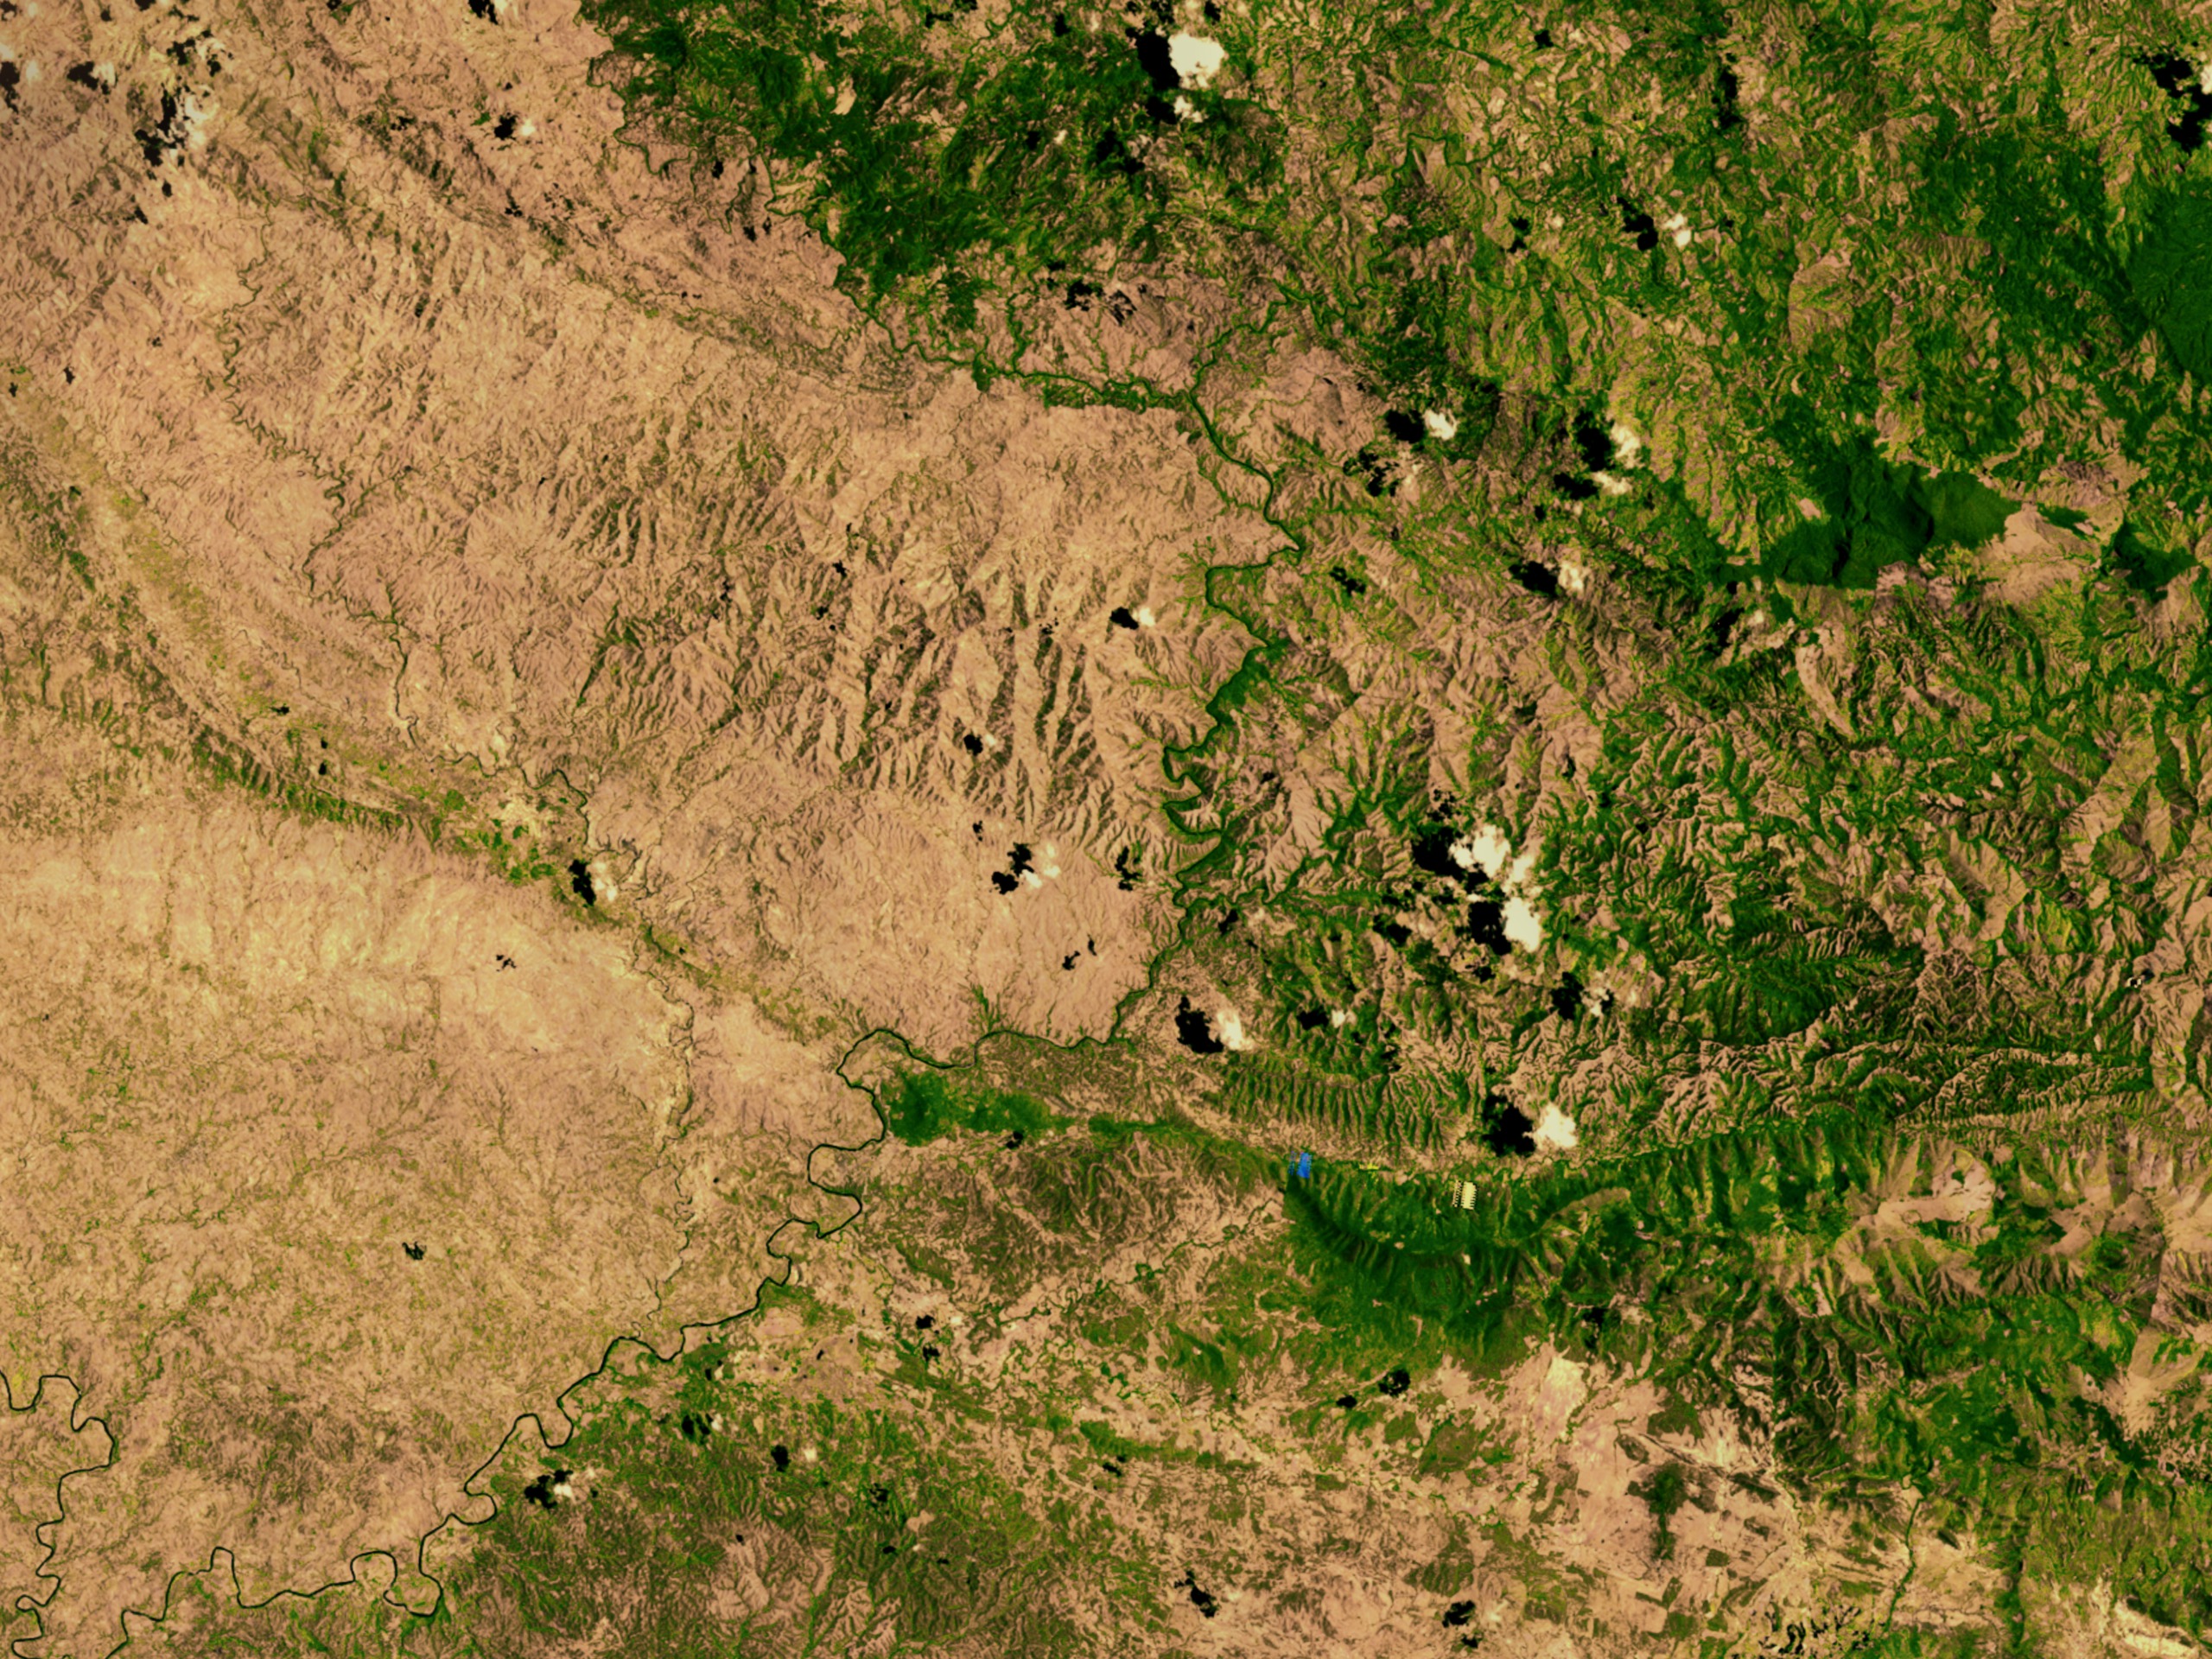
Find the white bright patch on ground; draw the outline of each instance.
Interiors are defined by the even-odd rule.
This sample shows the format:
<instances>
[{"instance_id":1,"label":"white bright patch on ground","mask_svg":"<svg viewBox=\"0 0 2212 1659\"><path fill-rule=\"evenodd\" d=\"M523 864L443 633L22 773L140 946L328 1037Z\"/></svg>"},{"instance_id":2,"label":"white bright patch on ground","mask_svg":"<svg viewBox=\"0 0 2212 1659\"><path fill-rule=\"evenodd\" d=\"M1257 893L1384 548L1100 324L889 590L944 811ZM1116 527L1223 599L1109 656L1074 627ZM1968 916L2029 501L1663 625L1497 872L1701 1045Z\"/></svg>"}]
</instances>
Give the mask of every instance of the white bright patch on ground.
<instances>
[{"instance_id":1,"label":"white bright patch on ground","mask_svg":"<svg viewBox=\"0 0 2212 1659\"><path fill-rule=\"evenodd\" d=\"M1424 411L1422 420L1429 435L1441 442L1448 442L1456 435L1458 429L1456 419L1447 412L1432 410Z\"/></svg>"},{"instance_id":2,"label":"white bright patch on ground","mask_svg":"<svg viewBox=\"0 0 2212 1659\"><path fill-rule=\"evenodd\" d=\"M1544 937L1541 920L1526 899L1516 895L1506 901L1502 912L1502 931L1510 943L1532 952L1540 948Z\"/></svg>"},{"instance_id":3,"label":"white bright patch on ground","mask_svg":"<svg viewBox=\"0 0 2212 1659\"><path fill-rule=\"evenodd\" d=\"M1571 558L1561 561L1558 572L1560 584L1563 590L1571 595L1580 595L1586 591L1589 573L1586 568Z\"/></svg>"},{"instance_id":4,"label":"white bright patch on ground","mask_svg":"<svg viewBox=\"0 0 2212 1659\"><path fill-rule=\"evenodd\" d=\"M1221 1043L1228 1050L1241 1051L1248 1046L1248 1039L1239 1015L1234 1009L1224 1008L1217 1014L1216 1021Z\"/></svg>"},{"instance_id":5,"label":"white bright patch on ground","mask_svg":"<svg viewBox=\"0 0 2212 1659\"><path fill-rule=\"evenodd\" d=\"M1826 515L1819 504L1807 498L1799 498L1795 504L1803 517L1809 520L1819 520Z\"/></svg>"},{"instance_id":6,"label":"white bright patch on ground","mask_svg":"<svg viewBox=\"0 0 2212 1659\"><path fill-rule=\"evenodd\" d=\"M1570 1150L1579 1145L1579 1134L1574 1120L1555 1104L1548 1104L1533 1131L1533 1137L1539 1144Z\"/></svg>"},{"instance_id":7,"label":"white bright patch on ground","mask_svg":"<svg viewBox=\"0 0 2212 1659\"><path fill-rule=\"evenodd\" d=\"M856 90L850 82L847 82L840 89L834 108L834 113L840 117L849 113L856 101Z\"/></svg>"},{"instance_id":8,"label":"white bright patch on ground","mask_svg":"<svg viewBox=\"0 0 2212 1659\"><path fill-rule=\"evenodd\" d=\"M1219 42L1205 37L1179 32L1169 38L1170 62L1182 86L1202 91L1222 68L1226 56Z\"/></svg>"}]
</instances>

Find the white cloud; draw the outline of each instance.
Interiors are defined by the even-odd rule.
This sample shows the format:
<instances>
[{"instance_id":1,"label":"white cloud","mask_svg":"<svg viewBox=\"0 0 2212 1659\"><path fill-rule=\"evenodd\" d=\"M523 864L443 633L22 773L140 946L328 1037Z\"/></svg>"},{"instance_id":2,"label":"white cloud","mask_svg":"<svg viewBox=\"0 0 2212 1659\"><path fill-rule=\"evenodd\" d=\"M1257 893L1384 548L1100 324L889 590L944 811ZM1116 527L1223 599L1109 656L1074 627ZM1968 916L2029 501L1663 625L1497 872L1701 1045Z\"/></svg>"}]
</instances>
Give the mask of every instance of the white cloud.
<instances>
[{"instance_id":1,"label":"white cloud","mask_svg":"<svg viewBox=\"0 0 2212 1659\"><path fill-rule=\"evenodd\" d=\"M1586 591L1589 575L1587 568L1569 557L1562 560L1558 571L1559 582L1563 590L1571 595L1580 595Z\"/></svg>"},{"instance_id":2,"label":"white cloud","mask_svg":"<svg viewBox=\"0 0 2212 1659\"><path fill-rule=\"evenodd\" d=\"M1329 1020L1332 1029L1340 1028L1351 1023L1353 1017L1349 1011L1339 1008L1329 1010Z\"/></svg>"},{"instance_id":3,"label":"white cloud","mask_svg":"<svg viewBox=\"0 0 2212 1659\"><path fill-rule=\"evenodd\" d=\"M1572 1149L1579 1145L1579 1133L1574 1120L1555 1104L1548 1104L1533 1131L1533 1137L1539 1144L1562 1149Z\"/></svg>"},{"instance_id":4,"label":"white cloud","mask_svg":"<svg viewBox=\"0 0 2212 1659\"><path fill-rule=\"evenodd\" d=\"M1535 844L1516 855L1506 834L1494 824L1479 824L1471 837L1455 842L1449 849L1452 859L1463 869L1479 868L1487 878L1498 881L1506 899L1502 913L1502 928L1507 941L1531 952L1541 946L1543 937L1542 922L1529 899L1539 849Z\"/></svg>"},{"instance_id":5,"label":"white cloud","mask_svg":"<svg viewBox=\"0 0 2212 1659\"><path fill-rule=\"evenodd\" d=\"M185 136L185 147L195 152L204 149L207 143L207 128L216 112L216 106L212 98L203 99L200 95L187 91L179 100L178 105Z\"/></svg>"},{"instance_id":6,"label":"white cloud","mask_svg":"<svg viewBox=\"0 0 2212 1659\"><path fill-rule=\"evenodd\" d=\"M1630 493L1632 486L1625 480L1606 471L1598 471L1592 474L1592 479L1601 492L1609 496L1620 496Z\"/></svg>"},{"instance_id":7,"label":"white cloud","mask_svg":"<svg viewBox=\"0 0 2212 1659\"><path fill-rule=\"evenodd\" d=\"M1169 38L1170 62L1182 86L1203 91L1225 63L1225 53L1219 42L1205 37L1179 32Z\"/></svg>"},{"instance_id":8,"label":"white cloud","mask_svg":"<svg viewBox=\"0 0 2212 1659\"><path fill-rule=\"evenodd\" d=\"M1221 1043L1226 1049L1241 1052L1248 1046L1248 1039L1239 1015L1234 1009L1224 1008L1217 1014L1216 1021Z\"/></svg>"},{"instance_id":9,"label":"white cloud","mask_svg":"<svg viewBox=\"0 0 2212 1659\"><path fill-rule=\"evenodd\" d=\"M1434 410L1424 410L1422 417L1425 427L1429 435L1441 442L1447 442L1455 437L1459 428L1456 419L1448 412Z\"/></svg>"},{"instance_id":10,"label":"white cloud","mask_svg":"<svg viewBox=\"0 0 2212 1659\"><path fill-rule=\"evenodd\" d=\"M1464 868L1479 867L1487 878L1496 879L1511 855L1511 843L1502 830L1488 823L1478 826L1470 840L1455 842L1450 850L1453 860Z\"/></svg>"},{"instance_id":11,"label":"white cloud","mask_svg":"<svg viewBox=\"0 0 2212 1659\"><path fill-rule=\"evenodd\" d=\"M1149 628L1156 626L1156 615L1149 606L1140 606L1134 611L1134 616L1140 627Z\"/></svg>"},{"instance_id":12,"label":"white cloud","mask_svg":"<svg viewBox=\"0 0 2212 1659\"><path fill-rule=\"evenodd\" d=\"M1623 467L1632 467L1637 465L1643 447L1643 442L1638 434L1624 422L1616 422L1610 427L1609 436Z\"/></svg>"}]
</instances>

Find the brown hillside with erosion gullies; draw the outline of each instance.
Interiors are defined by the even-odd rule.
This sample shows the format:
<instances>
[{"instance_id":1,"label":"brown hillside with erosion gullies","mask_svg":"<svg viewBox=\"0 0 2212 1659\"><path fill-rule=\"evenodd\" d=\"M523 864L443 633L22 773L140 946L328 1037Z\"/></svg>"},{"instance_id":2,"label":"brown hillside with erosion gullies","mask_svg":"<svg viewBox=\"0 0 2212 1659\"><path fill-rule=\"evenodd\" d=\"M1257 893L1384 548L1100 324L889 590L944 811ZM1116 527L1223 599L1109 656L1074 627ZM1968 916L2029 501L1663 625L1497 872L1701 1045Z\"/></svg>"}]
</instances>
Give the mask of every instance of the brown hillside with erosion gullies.
<instances>
[{"instance_id":1,"label":"brown hillside with erosion gullies","mask_svg":"<svg viewBox=\"0 0 2212 1659\"><path fill-rule=\"evenodd\" d=\"M1048 887L1014 926L988 877L1016 842L1062 848L1073 887L1141 834L1161 740L1186 734L1190 697L1225 671L1210 626L1184 604L1197 565L1262 553L1266 530L1222 505L1168 416L1053 410L925 364L892 366L790 231L741 238L730 200L713 201L613 139L610 100L553 70L587 43L550 8L491 27L447 7L311 18L284 9L194 22L164 7L61 43L120 63L115 92L71 87L41 103L57 143L13 162L25 211L55 191L105 203L95 242L16 243L19 278L42 261L77 298L7 345L22 365L13 416L48 466L82 491L114 572L171 631L169 676L273 773L295 773L333 739L355 793L390 791L392 756L487 807L503 781L559 777L582 804L592 851L670 926L684 926L862 1022L893 1024L942 1047L971 1032L974 990L1054 1034L1100 1033L1149 949L1142 902ZM135 156L128 111L178 79L209 88L164 195ZM1103 935L1095 984L1034 986L1037 963ZM527 139L460 119L480 100L529 111ZM1141 607L1190 640L1130 639L1108 613ZM244 92L278 68L296 86L282 111ZM621 232L663 216L688 232L632 249ZM855 878L880 885L890 911L848 901ZM527 55L541 86L510 79Z\"/></svg>"},{"instance_id":2,"label":"brown hillside with erosion gullies","mask_svg":"<svg viewBox=\"0 0 2212 1659\"><path fill-rule=\"evenodd\" d=\"M1186 1659L1192 1655L2179 1659L2212 1643L2212 1180L2201 1143L2212 1070L2205 758L2212 73L2186 20L2146 10L1428 7L782 0L0 0L0 1633L22 1659L331 1653L392 1659L849 1655Z\"/></svg>"},{"instance_id":3,"label":"brown hillside with erosion gullies","mask_svg":"<svg viewBox=\"0 0 2212 1659\"><path fill-rule=\"evenodd\" d=\"M1222 505L1167 416L1064 410L887 354L789 227L761 236L614 137L614 106L581 79L592 41L550 5L488 25L462 7L191 15L168 6L11 21L23 55L105 67L29 88L0 168L12 200L7 286L51 296L9 324L10 788L19 796L3 912L18 992L6 1065L17 1156L8 1369L21 1399L42 1371L67 1371L116 1437L109 1466L68 1483L43 1652L100 1652L182 1572L225 1550L247 1599L342 1580L377 1551L404 1564L395 1598L424 1604L411 1554L518 1414L542 1414L617 1334L657 1343L751 1305L815 1143L866 1140L873 1117L830 1070L841 1033L882 1024L945 1051L997 1019L1063 1038L1103 1034L1155 947L1155 899L1115 873L1157 795L1157 753L1240 647L1188 605L1198 564L1262 552L1266 531ZM528 137L469 124L483 99L527 110Z\"/></svg>"}]
</instances>

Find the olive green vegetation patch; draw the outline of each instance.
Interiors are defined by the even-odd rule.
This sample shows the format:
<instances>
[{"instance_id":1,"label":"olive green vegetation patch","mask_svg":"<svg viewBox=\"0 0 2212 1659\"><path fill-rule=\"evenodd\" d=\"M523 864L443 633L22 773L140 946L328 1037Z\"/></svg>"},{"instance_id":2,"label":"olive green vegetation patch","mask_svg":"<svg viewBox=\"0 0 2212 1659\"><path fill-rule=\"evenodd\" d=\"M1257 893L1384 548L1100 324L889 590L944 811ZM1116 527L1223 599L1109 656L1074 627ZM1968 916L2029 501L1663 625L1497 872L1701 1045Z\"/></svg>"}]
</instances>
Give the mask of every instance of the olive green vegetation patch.
<instances>
[{"instance_id":1,"label":"olive green vegetation patch","mask_svg":"<svg viewBox=\"0 0 2212 1659\"><path fill-rule=\"evenodd\" d=\"M1039 1135L1066 1122L1033 1098L937 1071L925 1071L907 1073L888 1091L880 1108L888 1133L910 1145L924 1145L962 1129L987 1134L1019 1133L1026 1137Z\"/></svg>"},{"instance_id":2,"label":"olive green vegetation patch","mask_svg":"<svg viewBox=\"0 0 2212 1659\"><path fill-rule=\"evenodd\" d=\"M2054 1211L2075 1200L2063 1168L2027 1146L1989 1165L1997 1199L1971 1234L1952 1223L1926 1224L1918 1240L1863 1250L1876 1282L1862 1291L1822 1261L1871 1193L1916 1167L1915 1191L1954 1180L1918 1144L1847 1118L1819 1124L1772 1125L1523 1179L1488 1180L1471 1209L1445 1200L1441 1187L1332 1167L1292 1186L1294 1256L1310 1284L1305 1306L1357 1375L1396 1355L1419 1377L1447 1354L1479 1372L1514 1360L1535 1340L1651 1378L1664 1391L1651 1433L1698 1433L1706 1410L1775 1423L1776 1473L1805 1497L1847 1498L1911 1487L1925 1494L1929 1524L1974 1529L2030 1554L2059 1548L2068 1529L2102 1539L2093 1552L2123 1593L2162 1599L2170 1622L2196 1627L2212 1602L2190 1590L2191 1551L2212 1547L2212 1508L2185 1471L2204 1450L2162 1429L2126 1432L2082 1389L2125 1372L2157 1294L2161 1244L2154 1233L2110 1233L2077 1259L2060 1256ZM1758 1330L1770 1400L1738 1394L1724 1358L1747 1330ZM1662 1468L1643 1484L1662 1551L1685 1490ZM1984 1290L1961 1295L1944 1262L1971 1268ZM1788 1284L1763 1264L1783 1258L1811 1268Z\"/></svg>"},{"instance_id":3,"label":"olive green vegetation patch","mask_svg":"<svg viewBox=\"0 0 2212 1659\"><path fill-rule=\"evenodd\" d=\"M803 213L836 245L864 295L899 293L960 329L975 326L976 304L997 281L1060 283L1079 303L1087 253L1109 244L1142 260L1163 250L1179 186L1195 178L1232 201L1281 175L1279 124L1249 101L1198 88L1176 90L1163 35L1132 41L1121 28L1071 27L1066 14L1020 9L977 40L962 25L976 0L952 0L947 11L913 14L796 0L586 0L584 17L610 36L624 97L709 156L753 148L810 175Z\"/></svg>"},{"instance_id":4,"label":"olive green vegetation patch","mask_svg":"<svg viewBox=\"0 0 2212 1659\"><path fill-rule=\"evenodd\" d=\"M2128 277L2141 304L2153 320L2177 363L2202 385L2212 378L2212 188L2200 179L2193 179L2158 203L2143 240L2136 247L2128 265Z\"/></svg>"},{"instance_id":5,"label":"olive green vegetation patch","mask_svg":"<svg viewBox=\"0 0 2212 1659\"><path fill-rule=\"evenodd\" d=\"M673 1363L647 1362L595 1392L570 1440L540 1459L513 1459L489 1480L499 1512L474 1531L473 1548L449 1571L442 1614L414 1650L461 1658L548 1643L591 1643L601 1653L644 1656L774 1651L931 1650L957 1642L1008 1656L1072 1656L1091 1649L1065 1607L1098 1592L1130 1624L1143 1618L1144 1606L1123 1604L1127 1586L1161 1576L1132 1567L1098 1511L1024 1491L958 1441L959 1427L887 1408L798 1399L775 1376L755 1382L722 1368L732 1351L716 1343Z\"/></svg>"},{"instance_id":6,"label":"olive green vegetation patch","mask_svg":"<svg viewBox=\"0 0 2212 1659\"><path fill-rule=\"evenodd\" d=\"M2124 523L2115 536L2111 549L2111 563L2132 589L2149 594L2162 592L2174 579L2194 566L2196 561L2189 553L2171 549L2137 530L2133 524Z\"/></svg>"},{"instance_id":7,"label":"olive green vegetation patch","mask_svg":"<svg viewBox=\"0 0 2212 1659\"><path fill-rule=\"evenodd\" d=\"M1778 581L1850 588L1871 588L1882 569L1915 560L1934 546L1974 547L1999 534L2017 505L1967 473L1951 471L1929 478L1910 465L1885 460L1864 436L1853 442L1813 453L1807 471L1824 516L1801 524L1769 546L1763 563L1765 574Z\"/></svg>"},{"instance_id":8,"label":"olive green vegetation patch","mask_svg":"<svg viewBox=\"0 0 2212 1659\"><path fill-rule=\"evenodd\" d=\"M1705 1432L1702 1421L1695 1409L1676 1394L1670 1391L1666 1394L1661 1410L1649 1416L1645 1426L1646 1433L1654 1435L1684 1435L1700 1438Z\"/></svg>"},{"instance_id":9,"label":"olive green vegetation patch","mask_svg":"<svg viewBox=\"0 0 2212 1659\"><path fill-rule=\"evenodd\" d=\"M1217 1061L1236 1117L1312 1120L1371 1142L1446 1145L1471 1119L1468 1079L1430 1099L1400 1076L1407 1037L1612 1047L1635 1075L1599 1116L1634 1133L1657 1123L1671 1077L1714 1074L1706 1044L1734 1051L1724 1120L1756 1127L1631 1163L1516 1180L1480 1164L1481 1204L1334 1166L1287 1186L1290 1248L1225 1251L1201 1316L1154 1302L1084 1332L1232 1397L1271 1351L1359 1389L1451 1357L1493 1371L1541 1341L1643 1371L1666 1390L1652 1432L1689 1434L1732 1412L1770 1423L1784 1478L1826 1497L1925 1493L1929 1523L1975 1528L2020 1575L2109 1581L2186 1624L2190 1554L2212 1535L2198 1506L2076 1384L2117 1375L2145 1319L2144 1249L2114 1238L2062 1261L2056 1223L2009 1172L1986 1229L1931 1222L1875 1260L1876 1293L1776 1275L1776 1258L1822 1257L1871 1187L1883 1118L1969 1093L2005 1106L2147 1099L2141 1027L2094 966L2101 936L2152 941L2167 924L2122 880L2103 914L2082 900L2059 842L2111 734L2196 715L2193 667L2162 655L2114 583L2083 595L2070 643L1993 605L1868 607L1855 671L1827 681L1858 739L1820 743L1785 650L1732 646L1790 614L1772 594L1739 594L1751 547L1767 578L1865 591L1887 567L1989 542L2061 467L2110 467L2113 433L2136 493L2109 559L2129 588L2155 594L2190 566L2183 526L2203 502L2203 410L2179 380L2212 372L2212 186L2167 184L2173 159L2078 124L2059 65L1992 58L1976 26L1938 30L1949 50L1883 54L1825 27L1749 91L1725 67L1751 48L1718 10L1679 37L1633 7L1625 73L1678 83L1635 134L1525 127L1485 150L1463 119L1421 125L1478 70L1533 85L1525 17L1332 8L1355 48L1263 79L1301 143L1345 157L1338 182L1281 191L1278 114L1205 92L1205 123L1168 119L1142 28L1115 14L846 10L807 0L587 0L615 41L625 96L715 156L753 147L871 303L888 296L958 329L995 291L1110 308L1087 258L1142 270L1166 300L1234 240L1277 278L1192 346L1204 358L1254 321L1311 328L1401 408L1333 487L1392 533L1420 524L1395 470L1415 450L1443 486L1423 493L1447 531L1404 541L1446 577L1496 558L1571 499L1573 531L1642 610L1664 697L1608 705L1604 753L1553 798L1545 827L1553 972L1643 956L1669 988L1649 1005L1556 1014L1552 983L1466 984L1405 913L1402 860L1376 849L1428 831L1433 753L1382 723L1314 857L1269 888L1239 737L1334 721L1336 662L1285 647L1287 621L1249 573L1208 571L1205 599L1263 642L1206 702L1212 728L1171 757L1171 821L1206 849L1175 872L1186 911L1268 910L1288 940L1256 946L1269 1014L1266 1053ZM1620 314L1694 396L1711 444L1669 478L1626 466L1602 496L1572 421L1621 384L1619 346L1578 319ZM1929 975L1916 914L1896 930L1838 874L1838 848L1863 848L1908 891L1942 802L1958 836L2028 893ZM909 1143L1058 1127L1033 1096L919 1071L883 1093L888 1131ZM1448 769L1480 810L1538 723L1501 701ZM1609 54L1563 42L1540 59L1573 124L1605 124ZM1929 111L1892 156L1859 154L1864 109ZM1986 713L1926 712L1896 693L1941 675ZM2176 807L2196 794L2196 761L2160 738L2160 787ZM1281 1181L1291 1139L1267 1154L1209 1153L1240 1179ZM1169 402L1139 380L1088 389L1068 379L1054 401ZM1360 209L1368 149L1382 154L1388 223ZM1491 518L1457 483L1477 467L1509 483ZM1756 1351L1774 1398L1738 1399L1732 1363ZM2157 105L2148 79L2123 66L2100 97ZM1567 893L1604 901L1610 938L1581 930ZM1328 614L1357 619L1366 587L1339 573ZM1646 1489L1661 1532L1682 1496L1660 1472ZM1557 649L1575 651L1580 609L1555 594ZM1882 1651L1951 1651L1950 1638L1892 1632ZM1680 198L1693 234L1678 252L1656 223ZM1423 406L1458 412L1453 440L1422 435ZM1228 21L1232 74L1265 44ZM1098 1117L1090 1139L1118 1147L1137 1127ZM1515 176L1515 147L1547 157L1545 177ZM2130 828L2096 855L2133 870ZM1793 111L1790 144L1751 143ZM1173 394L1218 448L1201 398ZM1866 205L1845 231L1827 203Z\"/></svg>"},{"instance_id":10,"label":"olive green vegetation patch","mask_svg":"<svg viewBox=\"0 0 2212 1659\"><path fill-rule=\"evenodd\" d=\"M2008 518L2019 505L1980 481L1970 474L1953 471L1940 474L1918 486L1930 519L1930 544L1975 548L2001 534Z\"/></svg>"},{"instance_id":11,"label":"olive green vegetation patch","mask_svg":"<svg viewBox=\"0 0 2212 1659\"><path fill-rule=\"evenodd\" d=\"M1662 1466L1647 1478L1628 1486L1629 1494L1643 1500L1656 1525L1652 1551L1656 1560L1672 1560L1675 1541L1670 1528L1671 1520L1688 1498L1688 1481L1681 1465L1671 1462Z\"/></svg>"}]
</instances>

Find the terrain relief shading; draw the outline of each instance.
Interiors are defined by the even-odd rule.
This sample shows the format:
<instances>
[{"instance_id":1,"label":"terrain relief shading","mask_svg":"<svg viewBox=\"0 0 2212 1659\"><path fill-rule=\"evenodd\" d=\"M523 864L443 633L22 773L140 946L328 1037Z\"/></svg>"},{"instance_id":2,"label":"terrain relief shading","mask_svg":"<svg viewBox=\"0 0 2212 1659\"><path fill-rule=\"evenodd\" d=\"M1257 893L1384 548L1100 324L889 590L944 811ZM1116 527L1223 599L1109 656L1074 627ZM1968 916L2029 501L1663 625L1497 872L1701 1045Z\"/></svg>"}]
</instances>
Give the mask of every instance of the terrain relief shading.
<instances>
[{"instance_id":1,"label":"terrain relief shading","mask_svg":"<svg viewBox=\"0 0 2212 1659\"><path fill-rule=\"evenodd\" d=\"M2212 10L1993 0L0 0L0 1637L9 1659L2134 1659L2212 1654Z\"/></svg>"}]
</instances>

